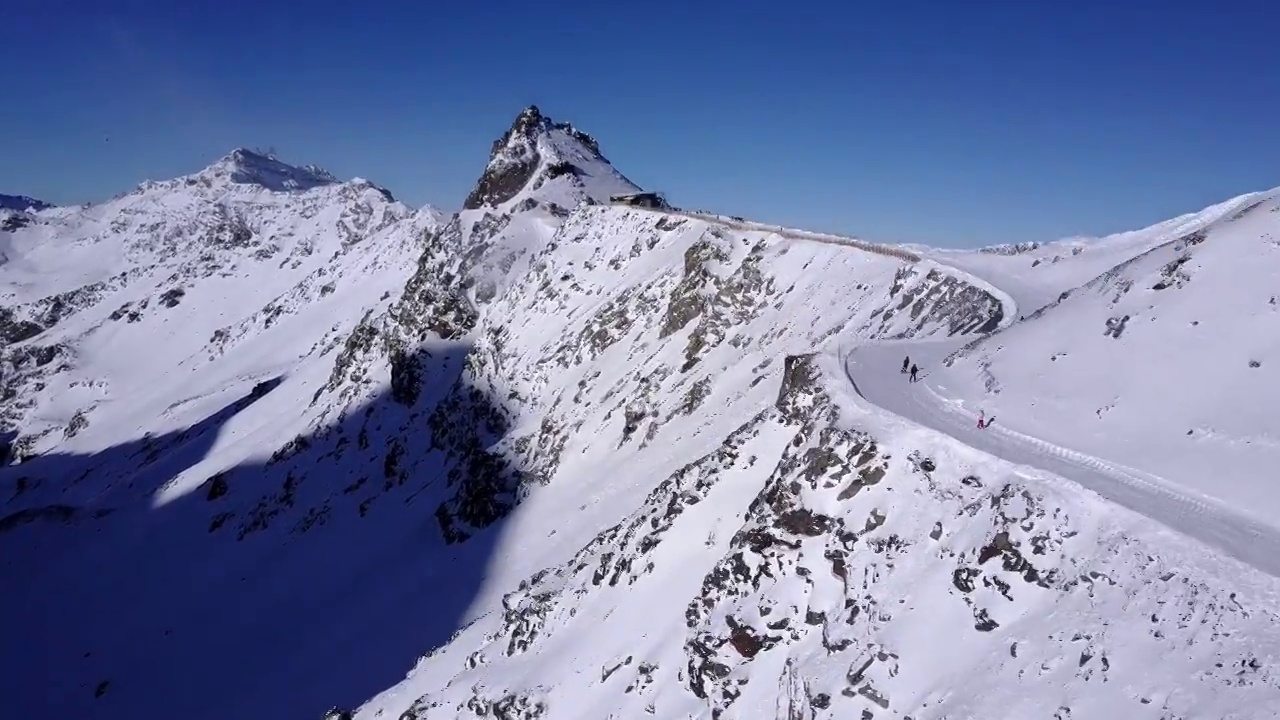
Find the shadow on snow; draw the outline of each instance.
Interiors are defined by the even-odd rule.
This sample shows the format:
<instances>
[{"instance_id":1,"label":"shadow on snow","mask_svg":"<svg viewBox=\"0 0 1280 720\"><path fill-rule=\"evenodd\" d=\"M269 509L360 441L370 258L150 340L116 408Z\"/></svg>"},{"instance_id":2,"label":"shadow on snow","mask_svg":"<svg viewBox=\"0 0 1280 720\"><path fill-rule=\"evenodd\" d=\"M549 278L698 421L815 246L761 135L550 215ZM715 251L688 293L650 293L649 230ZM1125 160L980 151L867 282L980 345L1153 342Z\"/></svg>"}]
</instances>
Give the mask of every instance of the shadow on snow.
<instances>
[{"instance_id":1,"label":"shadow on snow","mask_svg":"<svg viewBox=\"0 0 1280 720\"><path fill-rule=\"evenodd\" d=\"M422 396L408 408L384 394L295 446L297 454L277 461L240 464L163 507L152 507L158 489L208 456L222 425L275 387L263 387L182 432L130 442L92 455L46 455L0 471L0 561L5 597L0 694L13 717L319 718L331 705L354 707L401 680L420 656L450 640L481 587L500 530L500 521L459 544L444 544L435 513L445 497L457 494L445 477L455 461L433 446L426 417L460 377L466 346L417 355ZM396 438L403 447L394 462L386 459ZM66 497L93 498L73 505ZM455 428L468 418L448 418Z\"/></svg>"}]
</instances>

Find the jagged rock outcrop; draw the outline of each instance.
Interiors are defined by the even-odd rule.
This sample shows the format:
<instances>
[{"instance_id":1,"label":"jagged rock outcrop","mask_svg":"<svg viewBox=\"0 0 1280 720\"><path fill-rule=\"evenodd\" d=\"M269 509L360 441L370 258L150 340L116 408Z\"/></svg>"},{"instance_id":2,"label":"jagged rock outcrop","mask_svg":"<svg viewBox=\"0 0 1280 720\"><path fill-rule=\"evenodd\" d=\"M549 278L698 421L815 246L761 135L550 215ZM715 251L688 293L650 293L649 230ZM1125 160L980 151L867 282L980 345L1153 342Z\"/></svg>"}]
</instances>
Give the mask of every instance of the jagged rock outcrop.
<instances>
[{"instance_id":1,"label":"jagged rock outcrop","mask_svg":"<svg viewBox=\"0 0 1280 720\"><path fill-rule=\"evenodd\" d=\"M862 329L873 339L905 339L916 337L922 329L943 329L948 336L973 334L981 336L995 331L1004 319L1004 307L1000 300L987 291L934 268L922 273L916 266L903 266L897 273L889 293L889 301L871 315L870 320ZM901 316L904 312L910 318L905 327Z\"/></svg>"},{"instance_id":2,"label":"jagged rock outcrop","mask_svg":"<svg viewBox=\"0 0 1280 720\"><path fill-rule=\"evenodd\" d=\"M511 127L493 144L490 157L483 174L464 202L464 209L475 210L486 206L497 207L513 199L524 189L537 190L546 182L559 178L573 179L579 188L590 188L580 176L589 176L596 167L587 168L583 165L604 166L624 184L629 184L605 159L596 140L567 123L553 121L541 113L537 106L530 106L520 113Z\"/></svg>"}]
</instances>

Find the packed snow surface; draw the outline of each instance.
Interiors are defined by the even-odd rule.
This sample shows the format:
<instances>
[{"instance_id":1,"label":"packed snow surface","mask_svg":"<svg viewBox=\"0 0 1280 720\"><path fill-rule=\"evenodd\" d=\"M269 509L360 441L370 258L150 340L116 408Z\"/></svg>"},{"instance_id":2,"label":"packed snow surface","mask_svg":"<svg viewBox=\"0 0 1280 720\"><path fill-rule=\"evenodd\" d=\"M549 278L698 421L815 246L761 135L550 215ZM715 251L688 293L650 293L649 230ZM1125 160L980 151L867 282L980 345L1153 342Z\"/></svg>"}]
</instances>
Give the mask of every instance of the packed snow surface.
<instances>
[{"instance_id":1,"label":"packed snow surface","mask_svg":"<svg viewBox=\"0 0 1280 720\"><path fill-rule=\"evenodd\" d=\"M968 251L889 246L718 216L609 206L609 196L636 190L586 134L528 108L498 142L461 214L407 208L380 187L240 149L195 175L145 185L99 206L10 210L0 228L0 429L9 463L0 470L0 560L6 592L1 698L12 717L318 718L335 705L356 717L599 720L603 718L1254 718L1280 717L1280 491L1275 486L1280 192L1254 193L1132 234ZM919 366L918 383L901 371L904 356Z\"/></svg>"}]
</instances>

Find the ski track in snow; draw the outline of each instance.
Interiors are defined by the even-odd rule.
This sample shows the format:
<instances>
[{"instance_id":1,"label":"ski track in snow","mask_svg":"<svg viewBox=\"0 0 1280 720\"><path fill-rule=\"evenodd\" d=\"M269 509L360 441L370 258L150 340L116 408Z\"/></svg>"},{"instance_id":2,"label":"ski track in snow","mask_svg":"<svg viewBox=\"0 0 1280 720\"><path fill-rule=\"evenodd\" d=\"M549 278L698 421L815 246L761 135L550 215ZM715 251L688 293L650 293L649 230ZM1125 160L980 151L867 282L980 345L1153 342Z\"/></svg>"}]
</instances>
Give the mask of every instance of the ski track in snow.
<instances>
[{"instance_id":1,"label":"ski track in snow","mask_svg":"<svg viewBox=\"0 0 1280 720\"><path fill-rule=\"evenodd\" d=\"M902 377L889 354L874 351L883 348L893 347L893 357L913 343L905 342L882 346L866 345L843 356L840 362L856 394L876 407L953 438L969 446L1011 462L1066 479L1183 534L1188 535L1270 575L1280 577L1280 530L1247 516L1215 500L1195 494L1154 475L1066 448L1003 426L998 419L987 429L976 428L976 411L963 409L959 401L946 398L922 381L912 384Z\"/></svg>"}]
</instances>

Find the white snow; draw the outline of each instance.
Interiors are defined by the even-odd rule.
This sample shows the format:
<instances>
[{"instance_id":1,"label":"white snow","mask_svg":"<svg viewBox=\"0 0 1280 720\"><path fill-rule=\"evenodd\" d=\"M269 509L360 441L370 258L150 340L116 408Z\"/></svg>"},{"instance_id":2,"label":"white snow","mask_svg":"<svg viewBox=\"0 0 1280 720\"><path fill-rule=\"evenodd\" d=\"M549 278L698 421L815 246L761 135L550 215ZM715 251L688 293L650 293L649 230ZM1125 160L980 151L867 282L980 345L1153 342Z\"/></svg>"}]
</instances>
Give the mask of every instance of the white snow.
<instances>
[{"instance_id":1,"label":"white snow","mask_svg":"<svg viewBox=\"0 0 1280 720\"><path fill-rule=\"evenodd\" d=\"M571 127L549 123L494 155L490 170L536 149L542 164L514 198L453 217L400 205L378 186L240 150L192 177L150 183L100 206L37 210L28 224L0 235L0 331L42 331L0 347L1 426L27 461L0 468L0 564L7 595L0 694L20 717L316 717L336 703L363 718L679 718L1008 717L1257 718L1280 717L1280 547L1276 399L1280 192L1256 193L1139 232L1001 253L890 246L713 216L598 205L635 188ZM443 517L468 527L469 540L445 543ZM899 372L903 354L921 365L920 383ZM527 473L506 488L498 458ZM1117 338L1106 321L1129 316ZM497 507L492 525L470 521Z\"/></svg>"},{"instance_id":2,"label":"white snow","mask_svg":"<svg viewBox=\"0 0 1280 720\"><path fill-rule=\"evenodd\" d=\"M999 425L1077 452L1144 471L1180 488L1189 496L1212 499L1272 526L1280 514L1280 492L1269 469L1280 462L1280 417L1273 411L1280 397L1272 364L1280 360L1280 304L1274 302L1280 283L1280 193L1250 195L1146 236L1143 246L1097 281L1076 272L1071 296L1054 307L975 346L948 368L936 352L920 356L927 371L919 398L928 390L939 400L922 413L937 419L945 406L975 418L980 410L999 417ZM972 256L966 266L995 284L1016 287L1028 280L1006 280L1006 258L983 265ZM1111 251L1104 239L1078 256ZM1029 257L1017 255L1027 276L1034 272ZM1196 229L1204 232L1203 242L1183 240ZM1119 336L1106 330L1124 320ZM1057 264L1070 267L1076 257Z\"/></svg>"}]
</instances>

